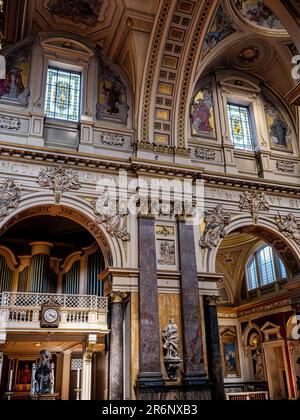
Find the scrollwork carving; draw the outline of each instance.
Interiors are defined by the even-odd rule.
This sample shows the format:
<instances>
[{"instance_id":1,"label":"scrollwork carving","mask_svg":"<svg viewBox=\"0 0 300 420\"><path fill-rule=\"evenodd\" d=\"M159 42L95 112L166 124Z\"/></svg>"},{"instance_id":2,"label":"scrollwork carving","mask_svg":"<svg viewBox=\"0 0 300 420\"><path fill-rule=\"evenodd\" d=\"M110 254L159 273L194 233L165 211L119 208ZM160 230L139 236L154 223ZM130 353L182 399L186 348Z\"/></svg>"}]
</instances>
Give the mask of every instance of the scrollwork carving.
<instances>
[{"instance_id":1,"label":"scrollwork carving","mask_svg":"<svg viewBox=\"0 0 300 420\"><path fill-rule=\"evenodd\" d=\"M252 216L256 218L260 211L269 211L270 207L267 196L265 193L257 191L245 191L245 192L241 194L240 201L240 209L243 211L248 211L250 212Z\"/></svg>"},{"instance_id":2,"label":"scrollwork carving","mask_svg":"<svg viewBox=\"0 0 300 420\"><path fill-rule=\"evenodd\" d=\"M274 218L277 224L279 230L285 237L293 240L298 244L300 245L300 229L296 220L295 216L291 213L290 213L285 217L280 214Z\"/></svg>"},{"instance_id":3,"label":"scrollwork carving","mask_svg":"<svg viewBox=\"0 0 300 420\"><path fill-rule=\"evenodd\" d=\"M0 222L7 216L10 209L15 209L18 207L21 197L21 187L19 183L13 179L6 179L0 186Z\"/></svg>"},{"instance_id":4,"label":"scrollwork carving","mask_svg":"<svg viewBox=\"0 0 300 420\"><path fill-rule=\"evenodd\" d=\"M206 249L212 249L217 247L222 239L226 236L225 227L229 225L231 221L232 217L230 213L225 212L222 205L218 205L214 210L207 213L205 217L205 229L201 239L200 244L201 248Z\"/></svg>"},{"instance_id":5,"label":"scrollwork carving","mask_svg":"<svg viewBox=\"0 0 300 420\"><path fill-rule=\"evenodd\" d=\"M96 218L96 222L100 225L103 225L104 227L111 236L115 236L124 241L130 241L130 235L127 230L126 224L126 220L124 215L118 214L117 209L117 201L111 198L107 186L102 195L95 201L92 204Z\"/></svg>"},{"instance_id":6,"label":"scrollwork carving","mask_svg":"<svg viewBox=\"0 0 300 420\"><path fill-rule=\"evenodd\" d=\"M62 194L67 191L74 190L79 190L81 187L78 180L78 175L71 169L66 169L62 167L57 167L51 168L42 169L39 174L38 181L39 185L44 188L52 189L55 195L55 200L58 205L60 203Z\"/></svg>"}]
</instances>

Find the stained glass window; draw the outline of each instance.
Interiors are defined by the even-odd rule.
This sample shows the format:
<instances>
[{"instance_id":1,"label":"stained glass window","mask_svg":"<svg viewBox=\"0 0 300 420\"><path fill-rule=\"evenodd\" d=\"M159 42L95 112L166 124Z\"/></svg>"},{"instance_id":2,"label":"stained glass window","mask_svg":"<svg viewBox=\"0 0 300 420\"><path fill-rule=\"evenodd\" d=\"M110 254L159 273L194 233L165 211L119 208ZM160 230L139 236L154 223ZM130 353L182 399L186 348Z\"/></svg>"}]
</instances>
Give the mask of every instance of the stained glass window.
<instances>
[{"instance_id":1,"label":"stained glass window","mask_svg":"<svg viewBox=\"0 0 300 420\"><path fill-rule=\"evenodd\" d=\"M254 290L260 287L266 286L277 282L278 281L282 281L287 279L287 272L285 267L282 261L279 257L270 246L264 246L257 251L248 264L247 269L247 278L248 290Z\"/></svg>"},{"instance_id":2,"label":"stained glass window","mask_svg":"<svg viewBox=\"0 0 300 420\"><path fill-rule=\"evenodd\" d=\"M254 149L253 142L253 134L251 124L250 114L249 107L232 104L228 104L228 114L231 134L232 140L236 148L251 151Z\"/></svg>"},{"instance_id":3,"label":"stained glass window","mask_svg":"<svg viewBox=\"0 0 300 420\"><path fill-rule=\"evenodd\" d=\"M45 108L46 116L50 118L75 122L79 122L80 112L81 86L81 73L79 73L53 67L49 67L48 71Z\"/></svg>"}]
</instances>

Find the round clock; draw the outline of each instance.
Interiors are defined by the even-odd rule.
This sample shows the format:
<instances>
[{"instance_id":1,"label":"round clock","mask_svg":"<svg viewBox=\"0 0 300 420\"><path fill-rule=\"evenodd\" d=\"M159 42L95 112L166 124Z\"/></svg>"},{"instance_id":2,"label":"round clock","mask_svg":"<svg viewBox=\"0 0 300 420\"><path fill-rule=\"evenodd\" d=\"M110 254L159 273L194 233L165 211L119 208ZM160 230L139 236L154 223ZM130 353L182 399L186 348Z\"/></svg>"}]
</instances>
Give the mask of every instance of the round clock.
<instances>
[{"instance_id":1,"label":"round clock","mask_svg":"<svg viewBox=\"0 0 300 420\"><path fill-rule=\"evenodd\" d=\"M56 309L50 308L48 309L46 309L43 316L45 321L51 324L56 322L59 316L58 311Z\"/></svg>"}]
</instances>

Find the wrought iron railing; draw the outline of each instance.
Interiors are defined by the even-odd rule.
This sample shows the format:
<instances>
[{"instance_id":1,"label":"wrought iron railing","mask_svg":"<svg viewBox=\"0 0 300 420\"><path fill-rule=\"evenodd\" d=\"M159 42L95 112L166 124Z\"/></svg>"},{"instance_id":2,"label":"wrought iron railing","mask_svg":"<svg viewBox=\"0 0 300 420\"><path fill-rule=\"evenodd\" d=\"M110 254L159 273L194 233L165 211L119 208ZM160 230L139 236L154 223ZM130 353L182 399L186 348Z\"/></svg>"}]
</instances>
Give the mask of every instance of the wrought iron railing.
<instances>
[{"instance_id":1,"label":"wrought iron railing","mask_svg":"<svg viewBox=\"0 0 300 420\"><path fill-rule=\"evenodd\" d=\"M3 292L0 295L0 307L5 308L40 308L45 303L51 302L56 303L61 306L62 309L90 309L96 310L99 312L108 312L108 298L103 297L84 295L67 295L35 293L25 293Z\"/></svg>"}]
</instances>

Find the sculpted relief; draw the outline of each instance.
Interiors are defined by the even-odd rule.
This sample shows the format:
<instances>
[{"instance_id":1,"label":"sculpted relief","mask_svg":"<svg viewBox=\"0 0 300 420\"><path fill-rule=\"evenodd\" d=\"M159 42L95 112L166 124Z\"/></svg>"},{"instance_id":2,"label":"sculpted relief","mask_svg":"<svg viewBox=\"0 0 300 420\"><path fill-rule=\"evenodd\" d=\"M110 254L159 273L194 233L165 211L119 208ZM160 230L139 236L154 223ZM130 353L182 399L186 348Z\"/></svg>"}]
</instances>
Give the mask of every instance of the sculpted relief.
<instances>
[{"instance_id":1,"label":"sculpted relief","mask_svg":"<svg viewBox=\"0 0 300 420\"><path fill-rule=\"evenodd\" d=\"M204 249L212 249L218 247L220 242L226 235L225 229L230 223L232 218L231 213L225 212L222 205L218 205L214 210L207 213L205 217L205 228L204 232L200 241L200 246Z\"/></svg>"},{"instance_id":2,"label":"sculpted relief","mask_svg":"<svg viewBox=\"0 0 300 420\"><path fill-rule=\"evenodd\" d=\"M298 244L300 245L300 227L299 227L295 217L291 212L287 216L283 216L279 214L279 215L275 217L275 220L277 224L279 230L285 237L293 240Z\"/></svg>"},{"instance_id":3,"label":"sculpted relief","mask_svg":"<svg viewBox=\"0 0 300 420\"><path fill-rule=\"evenodd\" d=\"M0 186L0 222L7 216L10 209L15 209L18 207L21 197L21 187L18 182L12 179L6 179Z\"/></svg>"}]
</instances>

